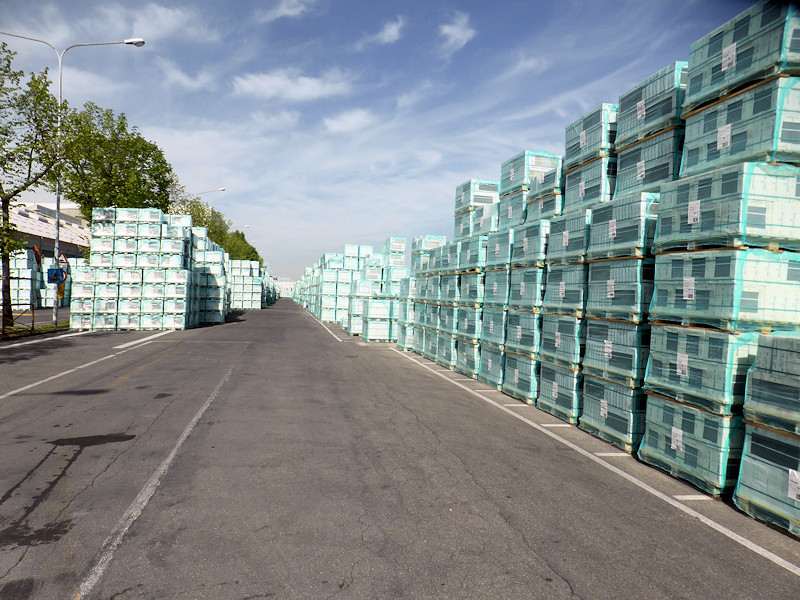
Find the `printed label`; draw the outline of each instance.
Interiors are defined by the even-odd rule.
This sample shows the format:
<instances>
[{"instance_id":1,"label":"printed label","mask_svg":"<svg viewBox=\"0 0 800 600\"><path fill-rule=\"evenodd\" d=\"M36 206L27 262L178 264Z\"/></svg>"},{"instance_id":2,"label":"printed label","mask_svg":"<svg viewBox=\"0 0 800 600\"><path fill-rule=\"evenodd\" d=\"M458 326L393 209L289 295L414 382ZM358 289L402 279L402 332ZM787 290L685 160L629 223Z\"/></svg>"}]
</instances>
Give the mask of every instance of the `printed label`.
<instances>
[{"instance_id":1,"label":"printed label","mask_svg":"<svg viewBox=\"0 0 800 600\"><path fill-rule=\"evenodd\" d=\"M498 290L498 282L494 281L496 282L493 282L493 294L497 294Z\"/></svg>"},{"instance_id":2,"label":"printed label","mask_svg":"<svg viewBox=\"0 0 800 600\"><path fill-rule=\"evenodd\" d=\"M615 280L607 280L607 298L612 300L615 296Z\"/></svg>"},{"instance_id":3,"label":"printed label","mask_svg":"<svg viewBox=\"0 0 800 600\"><path fill-rule=\"evenodd\" d=\"M800 472L789 468L788 489L788 497L792 500L796 501L800 501Z\"/></svg>"},{"instance_id":4,"label":"printed label","mask_svg":"<svg viewBox=\"0 0 800 600\"><path fill-rule=\"evenodd\" d=\"M560 298L564 298L566 294L566 285L564 281L559 282L559 294Z\"/></svg>"},{"instance_id":5,"label":"printed label","mask_svg":"<svg viewBox=\"0 0 800 600\"><path fill-rule=\"evenodd\" d=\"M581 198L585 197L585 182L581 181L579 184L579 197Z\"/></svg>"},{"instance_id":6,"label":"printed label","mask_svg":"<svg viewBox=\"0 0 800 600\"><path fill-rule=\"evenodd\" d=\"M554 399L559 397L558 396L558 384L555 380L552 385L552 395Z\"/></svg>"},{"instance_id":7,"label":"printed label","mask_svg":"<svg viewBox=\"0 0 800 600\"><path fill-rule=\"evenodd\" d=\"M514 381L515 383L519 383L519 373L518 369L514 369Z\"/></svg>"},{"instance_id":8,"label":"printed label","mask_svg":"<svg viewBox=\"0 0 800 600\"><path fill-rule=\"evenodd\" d=\"M645 176L645 161L639 161L636 165L637 176L637 180L642 181L640 180L644 180Z\"/></svg>"},{"instance_id":9,"label":"printed label","mask_svg":"<svg viewBox=\"0 0 800 600\"><path fill-rule=\"evenodd\" d=\"M509 177L511 181L514 181L515 177L515 168L513 167L511 167L509 173Z\"/></svg>"},{"instance_id":10,"label":"printed label","mask_svg":"<svg viewBox=\"0 0 800 600\"><path fill-rule=\"evenodd\" d=\"M544 197L540 198L538 202L539 202L539 209L540 211L543 210Z\"/></svg>"},{"instance_id":11,"label":"printed label","mask_svg":"<svg viewBox=\"0 0 800 600\"><path fill-rule=\"evenodd\" d=\"M608 404L607 400L603 398L603 399L600 400L600 416L605 420L608 416Z\"/></svg>"},{"instance_id":12,"label":"printed label","mask_svg":"<svg viewBox=\"0 0 800 600\"><path fill-rule=\"evenodd\" d=\"M586 133L585 131L581 131L580 136L580 148L584 148L584 147L586 143Z\"/></svg>"},{"instance_id":13,"label":"printed label","mask_svg":"<svg viewBox=\"0 0 800 600\"><path fill-rule=\"evenodd\" d=\"M613 352L613 344L612 340L604 340L604 358L607 360L611 360Z\"/></svg>"},{"instance_id":14,"label":"printed label","mask_svg":"<svg viewBox=\"0 0 800 600\"><path fill-rule=\"evenodd\" d=\"M695 277L683 277L683 300L695 300Z\"/></svg>"},{"instance_id":15,"label":"printed label","mask_svg":"<svg viewBox=\"0 0 800 600\"><path fill-rule=\"evenodd\" d=\"M676 427L672 427L671 432L671 439L670 448L677 452L683 452L683 439L682 441L683 434L682 430Z\"/></svg>"},{"instance_id":16,"label":"printed label","mask_svg":"<svg viewBox=\"0 0 800 600\"><path fill-rule=\"evenodd\" d=\"M468 283L465 287L465 295L468 296L469 296L470 292L470 287Z\"/></svg>"},{"instance_id":17,"label":"printed label","mask_svg":"<svg viewBox=\"0 0 800 600\"><path fill-rule=\"evenodd\" d=\"M609 238L614 239L616 238L617 234L617 226L616 219L613 219L609 220L608 230L608 234Z\"/></svg>"},{"instance_id":18,"label":"printed label","mask_svg":"<svg viewBox=\"0 0 800 600\"><path fill-rule=\"evenodd\" d=\"M467 260L468 262L471 258L471 249L467 249Z\"/></svg>"},{"instance_id":19,"label":"printed label","mask_svg":"<svg viewBox=\"0 0 800 600\"><path fill-rule=\"evenodd\" d=\"M560 348L561 344L561 333L559 332L555 332L554 341L554 345L556 349Z\"/></svg>"},{"instance_id":20,"label":"printed label","mask_svg":"<svg viewBox=\"0 0 800 600\"><path fill-rule=\"evenodd\" d=\"M523 238L523 251L527 253L528 249L528 240L527 238Z\"/></svg>"},{"instance_id":21,"label":"printed label","mask_svg":"<svg viewBox=\"0 0 800 600\"><path fill-rule=\"evenodd\" d=\"M525 294L525 282L521 282L520 285L520 296L524 296Z\"/></svg>"},{"instance_id":22,"label":"printed label","mask_svg":"<svg viewBox=\"0 0 800 600\"><path fill-rule=\"evenodd\" d=\"M540 185L544 183L544 178L545 174L544 172L540 172L538 175L538 181Z\"/></svg>"},{"instance_id":23,"label":"printed label","mask_svg":"<svg viewBox=\"0 0 800 600\"><path fill-rule=\"evenodd\" d=\"M641 100L637 102L636 108L637 120L642 120L644 119L646 115L645 110L645 104L644 100Z\"/></svg>"},{"instance_id":24,"label":"printed label","mask_svg":"<svg viewBox=\"0 0 800 600\"><path fill-rule=\"evenodd\" d=\"M489 323L489 330L490 334L493 334L494 332L494 323L495 322L491 321Z\"/></svg>"},{"instance_id":25,"label":"printed label","mask_svg":"<svg viewBox=\"0 0 800 600\"><path fill-rule=\"evenodd\" d=\"M735 66L736 64L736 41L723 49L722 54L721 69L723 72Z\"/></svg>"},{"instance_id":26,"label":"printed label","mask_svg":"<svg viewBox=\"0 0 800 600\"><path fill-rule=\"evenodd\" d=\"M489 358L487 362L487 366L489 371L491 371L493 366L493 363L492 358Z\"/></svg>"},{"instance_id":27,"label":"printed label","mask_svg":"<svg viewBox=\"0 0 800 600\"><path fill-rule=\"evenodd\" d=\"M676 374L679 376L688 376L688 354L682 353L677 353L676 368Z\"/></svg>"},{"instance_id":28,"label":"printed label","mask_svg":"<svg viewBox=\"0 0 800 600\"><path fill-rule=\"evenodd\" d=\"M522 327L519 325L517 325L516 330L516 338L517 340L521 340L522 336Z\"/></svg>"},{"instance_id":29,"label":"printed label","mask_svg":"<svg viewBox=\"0 0 800 600\"><path fill-rule=\"evenodd\" d=\"M508 211L508 219L511 219L513 215L513 207L510 205L509 204Z\"/></svg>"},{"instance_id":30,"label":"printed label","mask_svg":"<svg viewBox=\"0 0 800 600\"><path fill-rule=\"evenodd\" d=\"M721 150L730 146L731 140L731 124L726 124L718 129L717 136L717 150Z\"/></svg>"},{"instance_id":31,"label":"printed label","mask_svg":"<svg viewBox=\"0 0 800 600\"><path fill-rule=\"evenodd\" d=\"M688 208L688 212L687 223L691 225L699 223L700 219L700 201L696 200L689 203Z\"/></svg>"},{"instance_id":32,"label":"printed label","mask_svg":"<svg viewBox=\"0 0 800 600\"><path fill-rule=\"evenodd\" d=\"M498 242L495 247L495 251L494 252L496 256L499 256L500 252L500 245Z\"/></svg>"},{"instance_id":33,"label":"printed label","mask_svg":"<svg viewBox=\"0 0 800 600\"><path fill-rule=\"evenodd\" d=\"M567 248L569 244L569 231L565 231L563 232L562 233L562 247Z\"/></svg>"}]
</instances>

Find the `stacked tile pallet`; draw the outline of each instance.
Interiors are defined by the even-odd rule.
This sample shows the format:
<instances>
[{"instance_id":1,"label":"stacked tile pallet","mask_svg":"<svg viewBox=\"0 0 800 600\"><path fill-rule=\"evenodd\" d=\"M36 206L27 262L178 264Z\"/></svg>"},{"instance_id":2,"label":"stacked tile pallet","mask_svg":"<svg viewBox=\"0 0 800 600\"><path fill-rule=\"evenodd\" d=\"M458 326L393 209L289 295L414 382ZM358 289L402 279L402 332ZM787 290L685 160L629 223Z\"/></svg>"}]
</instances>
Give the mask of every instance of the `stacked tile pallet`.
<instances>
[{"instance_id":1,"label":"stacked tile pallet","mask_svg":"<svg viewBox=\"0 0 800 600\"><path fill-rule=\"evenodd\" d=\"M44 285L43 281L42 272L37 263L32 249L26 249L14 253L10 256L9 271L12 307L16 310L21 309L39 308L38 295L40 288ZM3 275L2 265L0 265L0 276Z\"/></svg>"},{"instance_id":2,"label":"stacked tile pallet","mask_svg":"<svg viewBox=\"0 0 800 600\"><path fill-rule=\"evenodd\" d=\"M230 260L231 305L231 309L261 309L268 295L269 287L268 277L265 277L266 273L261 267L259 261L239 260Z\"/></svg>"},{"instance_id":3,"label":"stacked tile pallet","mask_svg":"<svg viewBox=\"0 0 800 600\"><path fill-rule=\"evenodd\" d=\"M398 344L401 348L412 350L422 356L426 346L426 339L434 341L429 341L435 349L438 340L434 340L435 330L429 333L427 319L429 311L427 299L430 286L436 293L436 301L431 303L438 303L438 275L432 275L431 261L441 257L441 249L446 243L446 236L426 235L412 239L411 260L411 268L410 273L415 282L414 286L408 285L407 294L402 289L399 299L408 303L408 310L407 315L409 326L408 344L401 346L398 339ZM435 282L430 278L437 277ZM431 291L431 299L434 291Z\"/></svg>"},{"instance_id":4,"label":"stacked tile pallet","mask_svg":"<svg viewBox=\"0 0 800 600\"><path fill-rule=\"evenodd\" d=\"M383 245L380 263L376 262L373 268L376 272L377 277L373 289L378 291L365 300L364 307L362 336L365 341L376 342L396 342L398 335L397 322L399 315L399 298L401 281L408 277L408 270L405 266L406 243L404 238L392 237L386 240ZM368 277L364 280L373 281L373 277Z\"/></svg>"},{"instance_id":5,"label":"stacked tile pallet","mask_svg":"<svg viewBox=\"0 0 800 600\"><path fill-rule=\"evenodd\" d=\"M800 329L800 218L796 184L800 171L795 166L764 163L800 162L800 79L787 76L786 69L800 67L800 55L791 50L791 33L800 25L797 10L789 4L761 2L692 45L688 67L688 85L683 108L686 128L680 181L662 185L655 242L655 286L651 308L651 348L645 383L648 392L645 434L638 454L643 460L683 478L714 495L732 490L737 481L745 434L742 417L747 370L759 350L759 332ZM757 517L761 506L776 509L762 498L752 500L746 489L758 477L753 469L769 425L755 416L747 425L749 454L744 458L746 481L740 488L740 504ZM777 486L767 485L774 494Z\"/></svg>"},{"instance_id":6,"label":"stacked tile pallet","mask_svg":"<svg viewBox=\"0 0 800 600\"><path fill-rule=\"evenodd\" d=\"M686 63L676 61L623 94L619 99L616 141L618 165L613 201L593 207L587 248L588 278L586 341L584 361L583 406L579 427L629 452L636 452L643 434L646 396L642 389L649 350L650 328L646 321L653 288L653 266L652 249L659 190L662 184L677 179L684 132L681 110L687 67Z\"/></svg>"}]
</instances>

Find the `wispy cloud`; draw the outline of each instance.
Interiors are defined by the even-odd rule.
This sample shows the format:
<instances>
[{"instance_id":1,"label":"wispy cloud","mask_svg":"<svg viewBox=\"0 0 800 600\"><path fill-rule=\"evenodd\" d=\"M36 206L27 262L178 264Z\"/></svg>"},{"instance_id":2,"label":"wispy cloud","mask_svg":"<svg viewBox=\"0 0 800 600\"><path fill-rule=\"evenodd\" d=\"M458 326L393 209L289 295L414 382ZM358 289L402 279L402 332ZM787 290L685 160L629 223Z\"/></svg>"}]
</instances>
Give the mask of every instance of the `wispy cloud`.
<instances>
[{"instance_id":1,"label":"wispy cloud","mask_svg":"<svg viewBox=\"0 0 800 600\"><path fill-rule=\"evenodd\" d=\"M278 0L274 2L272 8L259 11L256 15L257 20L262 23L269 23L277 20L283 18L299 17L308 12L315 4L317 0Z\"/></svg>"},{"instance_id":2,"label":"wispy cloud","mask_svg":"<svg viewBox=\"0 0 800 600\"><path fill-rule=\"evenodd\" d=\"M357 109L348 111L331 118L326 118L323 122L328 132L336 134L341 133L350 133L364 129L374 124L378 120L370 111L363 109Z\"/></svg>"},{"instance_id":3,"label":"wispy cloud","mask_svg":"<svg viewBox=\"0 0 800 600\"><path fill-rule=\"evenodd\" d=\"M548 69L553 63L552 59L542 56L529 56L521 54L514 65L498 75L495 79L496 83L510 80L521 75L537 75L542 73Z\"/></svg>"},{"instance_id":4,"label":"wispy cloud","mask_svg":"<svg viewBox=\"0 0 800 600\"><path fill-rule=\"evenodd\" d=\"M434 88L434 84L429 80L424 82L414 89L408 92L401 94L397 97L396 103L398 109L405 109L415 105L429 96Z\"/></svg>"},{"instance_id":5,"label":"wispy cloud","mask_svg":"<svg viewBox=\"0 0 800 600\"><path fill-rule=\"evenodd\" d=\"M173 8L150 3L140 9L122 9L127 13L125 21L132 22L132 33L149 41L171 38L191 39L196 42L218 41L220 37L218 33L206 25L201 15L195 10L181 7Z\"/></svg>"},{"instance_id":6,"label":"wispy cloud","mask_svg":"<svg viewBox=\"0 0 800 600\"><path fill-rule=\"evenodd\" d=\"M190 91L198 91L204 89L210 89L213 87L214 79L207 71L202 71L193 77L186 74L173 62L165 58L157 57L154 61L164 74L166 82L174 84Z\"/></svg>"},{"instance_id":7,"label":"wispy cloud","mask_svg":"<svg viewBox=\"0 0 800 600\"><path fill-rule=\"evenodd\" d=\"M241 95L252 95L267 99L276 98L291 101L309 101L328 97L345 95L351 92L352 86L351 76L338 69L332 69L317 77L302 75L297 69L277 69L267 73L251 74L234 77L234 92Z\"/></svg>"},{"instance_id":8,"label":"wispy cloud","mask_svg":"<svg viewBox=\"0 0 800 600\"><path fill-rule=\"evenodd\" d=\"M405 19L401 14L396 19L385 24L381 31L373 35L366 36L359 41L356 45L356 50L361 51L367 46L372 44L385 45L393 44L400 40L402 36L402 31L405 24Z\"/></svg>"},{"instance_id":9,"label":"wispy cloud","mask_svg":"<svg viewBox=\"0 0 800 600\"><path fill-rule=\"evenodd\" d=\"M283 111L279 113L271 113L267 114L261 111L257 111L251 115L252 120L257 128L262 131L270 131L291 129L297 125L300 117L300 113L296 111Z\"/></svg>"},{"instance_id":10,"label":"wispy cloud","mask_svg":"<svg viewBox=\"0 0 800 600\"><path fill-rule=\"evenodd\" d=\"M477 34L476 30L472 29L469 24L469 15L459 11L455 15L452 21L446 24L440 25L439 30L440 35L443 39L440 49L442 53L445 57L449 57L462 48Z\"/></svg>"}]
</instances>

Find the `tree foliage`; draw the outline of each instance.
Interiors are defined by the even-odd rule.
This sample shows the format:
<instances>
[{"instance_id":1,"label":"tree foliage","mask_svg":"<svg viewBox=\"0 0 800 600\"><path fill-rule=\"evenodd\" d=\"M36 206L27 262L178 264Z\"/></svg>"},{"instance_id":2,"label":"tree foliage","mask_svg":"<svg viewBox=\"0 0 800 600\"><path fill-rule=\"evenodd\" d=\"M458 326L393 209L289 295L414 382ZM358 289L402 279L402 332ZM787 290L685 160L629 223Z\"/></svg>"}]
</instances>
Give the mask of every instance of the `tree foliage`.
<instances>
[{"instance_id":1,"label":"tree foliage","mask_svg":"<svg viewBox=\"0 0 800 600\"><path fill-rule=\"evenodd\" d=\"M31 74L27 79L23 72L14 70L12 65L14 54L3 42L0 47L0 212L0 262L3 274L2 285L2 319L8 325L13 324L10 288L10 253L24 246L10 219L11 206L23 192L33 189L42 184L57 164L56 134L59 108L56 100L48 89L49 83L46 70L39 74Z\"/></svg>"},{"instance_id":2,"label":"tree foliage","mask_svg":"<svg viewBox=\"0 0 800 600\"><path fill-rule=\"evenodd\" d=\"M83 216L90 220L93 208L100 207L158 208L167 211L170 204L170 187L174 178L171 166L158 146L142 137L135 127L129 129L125 114L117 116L110 109L103 109L90 102L80 110L69 110L62 124L63 156L61 171L62 187L65 197L79 205ZM56 180L51 176L51 186Z\"/></svg>"}]
</instances>

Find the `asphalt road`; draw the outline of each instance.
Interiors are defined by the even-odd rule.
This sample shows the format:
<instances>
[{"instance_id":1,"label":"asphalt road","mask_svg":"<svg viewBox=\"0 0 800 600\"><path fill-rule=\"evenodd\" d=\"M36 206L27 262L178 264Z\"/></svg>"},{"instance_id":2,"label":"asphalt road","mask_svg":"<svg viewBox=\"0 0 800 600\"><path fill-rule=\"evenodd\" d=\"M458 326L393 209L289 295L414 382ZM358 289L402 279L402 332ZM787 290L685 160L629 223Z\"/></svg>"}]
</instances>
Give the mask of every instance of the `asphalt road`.
<instances>
[{"instance_id":1,"label":"asphalt road","mask_svg":"<svg viewBox=\"0 0 800 600\"><path fill-rule=\"evenodd\" d=\"M0 346L0 599L115 599L396 598L511 599L611 598L798 599L800 586L800 542L736 511L730 503L706 498L695 489L542 412L388 344L366 344L333 326L323 326L286 298L267 310L245 312L226 325L185 331L91 333Z\"/></svg>"}]
</instances>

